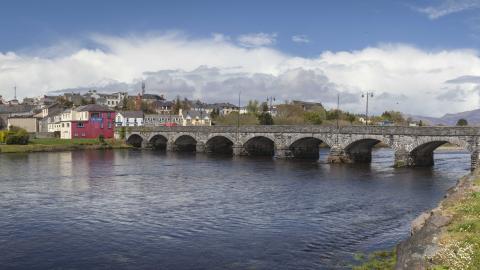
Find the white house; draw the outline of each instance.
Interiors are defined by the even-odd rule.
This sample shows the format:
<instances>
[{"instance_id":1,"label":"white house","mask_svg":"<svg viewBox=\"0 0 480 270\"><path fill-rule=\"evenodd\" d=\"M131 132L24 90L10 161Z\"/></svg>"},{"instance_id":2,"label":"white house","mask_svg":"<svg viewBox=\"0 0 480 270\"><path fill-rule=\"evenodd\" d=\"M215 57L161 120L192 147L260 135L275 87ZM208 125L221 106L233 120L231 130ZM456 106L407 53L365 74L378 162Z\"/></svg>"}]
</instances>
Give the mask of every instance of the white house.
<instances>
[{"instance_id":1,"label":"white house","mask_svg":"<svg viewBox=\"0 0 480 270\"><path fill-rule=\"evenodd\" d=\"M143 126L144 124L144 113L141 111L121 111L123 112L118 112L116 118L116 125L119 127L128 127Z\"/></svg>"}]
</instances>

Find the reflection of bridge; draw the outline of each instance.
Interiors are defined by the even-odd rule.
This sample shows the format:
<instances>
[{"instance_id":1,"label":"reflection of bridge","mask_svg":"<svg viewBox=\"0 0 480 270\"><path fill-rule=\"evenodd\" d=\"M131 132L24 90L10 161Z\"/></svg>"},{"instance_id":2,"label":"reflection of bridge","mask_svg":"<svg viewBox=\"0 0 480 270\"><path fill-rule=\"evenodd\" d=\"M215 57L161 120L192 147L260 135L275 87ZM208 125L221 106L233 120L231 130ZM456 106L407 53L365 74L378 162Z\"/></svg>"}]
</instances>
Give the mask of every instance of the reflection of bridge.
<instances>
[{"instance_id":1,"label":"reflection of bridge","mask_svg":"<svg viewBox=\"0 0 480 270\"><path fill-rule=\"evenodd\" d=\"M130 128L126 131L125 137L128 143L137 147L149 147L163 149L170 151L190 151L214 153L229 153L235 155L270 155L278 158L319 159L319 147L322 143L330 147L329 162L336 163L371 162L371 149L378 143L383 143L393 149L395 153L395 166L433 166L433 150L446 143L456 144L471 154L472 169L476 167L479 154L478 138L480 134L480 128L468 127L412 127L348 126L339 128L323 126L242 126L238 129L234 126L213 126L209 127L189 126L178 127L162 127L148 128L144 127Z\"/></svg>"}]
</instances>

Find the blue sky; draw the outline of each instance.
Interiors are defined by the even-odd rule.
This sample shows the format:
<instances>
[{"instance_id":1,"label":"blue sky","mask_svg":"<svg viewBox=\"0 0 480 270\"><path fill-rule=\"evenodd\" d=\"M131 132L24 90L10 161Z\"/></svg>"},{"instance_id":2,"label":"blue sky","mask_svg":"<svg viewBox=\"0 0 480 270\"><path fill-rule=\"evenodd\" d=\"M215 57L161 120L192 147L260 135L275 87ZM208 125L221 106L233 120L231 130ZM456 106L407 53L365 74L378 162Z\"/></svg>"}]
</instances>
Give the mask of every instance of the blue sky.
<instances>
[{"instance_id":1,"label":"blue sky","mask_svg":"<svg viewBox=\"0 0 480 270\"><path fill-rule=\"evenodd\" d=\"M340 94L343 108L362 113L364 106L361 93L367 91L376 92L370 108L375 114L391 108L409 113L438 116L447 113L480 108L480 60L478 48L480 44L480 0L368 1L132 1L51 1L2 1L0 12L0 95L7 99L12 98L13 86L17 85L19 97L37 96L57 90L76 91L93 88L103 91L123 91L138 92L142 80L147 82L147 91L164 94L169 98L180 96L214 102L223 101L235 102L238 91L242 91L244 100L255 99L263 100L267 96L274 96L280 101L296 99L323 102L327 107L335 106L337 94Z\"/></svg>"},{"instance_id":2,"label":"blue sky","mask_svg":"<svg viewBox=\"0 0 480 270\"><path fill-rule=\"evenodd\" d=\"M0 51L13 51L40 46L47 46L59 40L80 38L91 33L98 33L120 35L153 31L181 30L193 37L204 37L216 32L231 36L259 32L276 34L277 38L274 46L290 54L305 56L317 55L326 50L338 51L345 50L354 50L387 42L412 44L421 48L441 49L446 48L467 48L480 46L480 29L475 29L474 24L478 11L474 9L456 13L433 20L417 10L439 2L435 1L350 1L343 0L333 1L140 1L60 1L3 1L0 19L0 34L3 38L0 44ZM290 38L296 35L305 35L310 43L295 43Z\"/></svg>"}]
</instances>

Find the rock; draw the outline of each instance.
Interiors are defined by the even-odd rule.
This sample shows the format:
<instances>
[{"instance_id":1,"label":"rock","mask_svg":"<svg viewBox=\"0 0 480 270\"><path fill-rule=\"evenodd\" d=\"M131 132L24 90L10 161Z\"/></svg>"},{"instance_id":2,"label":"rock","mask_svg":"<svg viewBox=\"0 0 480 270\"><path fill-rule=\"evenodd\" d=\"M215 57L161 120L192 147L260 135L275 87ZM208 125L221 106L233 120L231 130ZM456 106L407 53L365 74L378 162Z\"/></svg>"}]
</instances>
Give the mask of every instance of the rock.
<instances>
[{"instance_id":1,"label":"rock","mask_svg":"<svg viewBox=\"0 0 480 270\"><path fill-rule=\"evenodd\" d=\"M424 226L426 221L431 215L430 213L426 212L424 212L414 220L412 221L411 226L411 235L415 234L417 232Z\"/></svg>"}]
</instances>

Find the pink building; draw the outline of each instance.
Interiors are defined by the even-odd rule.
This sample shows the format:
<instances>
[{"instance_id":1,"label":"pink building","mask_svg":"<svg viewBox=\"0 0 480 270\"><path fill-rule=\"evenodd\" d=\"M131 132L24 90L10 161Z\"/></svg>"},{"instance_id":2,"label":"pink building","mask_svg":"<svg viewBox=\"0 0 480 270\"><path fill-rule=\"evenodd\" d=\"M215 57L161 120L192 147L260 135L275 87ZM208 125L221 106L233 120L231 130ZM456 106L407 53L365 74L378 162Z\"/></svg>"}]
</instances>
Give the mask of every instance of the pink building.
<instances>
[{"instance_id":1,"label":"pink building","mask_svg":"<svg viewBox=\"0 0 480 270\"><path fill-rule=\"evenodd\" d=\"M114 138L115 120L115 111L112 110L105 106L94 104L89 104L91 105L82 106L72 110L66 119L68 121L62 121L63 130L62 133L62 138L68 139L83 138L98 138L101 134L106 138Z\"/></svg>"}]
</instances>

